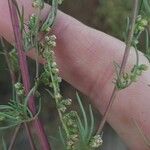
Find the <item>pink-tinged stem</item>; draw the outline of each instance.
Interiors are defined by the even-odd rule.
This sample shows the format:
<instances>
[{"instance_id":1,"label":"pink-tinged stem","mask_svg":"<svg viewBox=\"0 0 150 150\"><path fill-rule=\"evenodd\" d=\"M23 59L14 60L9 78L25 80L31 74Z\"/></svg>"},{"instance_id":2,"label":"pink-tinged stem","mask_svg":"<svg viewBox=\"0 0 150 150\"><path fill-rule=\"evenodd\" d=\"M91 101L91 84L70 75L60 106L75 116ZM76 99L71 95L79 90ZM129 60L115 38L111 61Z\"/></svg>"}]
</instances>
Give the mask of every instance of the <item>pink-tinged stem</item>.
<instances>
[{"instance_id":1,"label":"pink-tinged stem","mask_svg":"<svg viewBox=\"0 0 150 150\"><path fill-rule=\"evenodd\" d=\"M131 28L128 34L128 40L127 38L126 45L124 55L122 60L121 67L119 72L119 76L121 76L121 75L124 71L126 66L130 51L131 46L134 33L135 25L136 18L137 16L138 8L139 0L133 0L133 9L131 21ZM97 134L101 133L102 130L105 124L106 120L108 116L112 106L115 100L115 98L119 91L118 90L116 86L114 88L108 104L105 112L103 116L97 132ZM119 79L118 77L117 81Z\"/></svg>"},{"instance_id":2,"label":"pink-tinged stem","mask_svg":"<svg viewBox=\"0 0 150 150\"><path fill-rule=\"evenodd\" d=\"M17 1L13 0L8 0L8 2L10 13L13 29L15 40L15 45L18 53L19 59L20 68L22 77L23 83L25 89L26 95L29 93L30 89L30 81L28 69L27 63L26 56L24 52L23 40L22 35L20 30L18 17L16 7L14 3ZM41 123L38 119L38 118L34 121L33 125L34 125L36 129L36 133L37 135L42 148L42 150L50 150L50 146L46 135L43 127ZM34 98L32 95L29 99L29 107L33 114L35 114L36 110L35 105Z\"/></svg>"}]
</instances>

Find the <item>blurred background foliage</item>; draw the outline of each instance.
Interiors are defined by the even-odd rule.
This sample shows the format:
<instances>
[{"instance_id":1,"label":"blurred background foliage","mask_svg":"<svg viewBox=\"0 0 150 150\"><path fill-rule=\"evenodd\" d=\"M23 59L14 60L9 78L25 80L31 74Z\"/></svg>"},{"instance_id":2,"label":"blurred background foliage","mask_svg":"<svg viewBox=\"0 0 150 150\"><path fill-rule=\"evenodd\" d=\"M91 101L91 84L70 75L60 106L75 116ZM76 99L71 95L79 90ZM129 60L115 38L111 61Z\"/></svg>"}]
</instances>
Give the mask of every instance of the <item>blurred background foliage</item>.
<instances>
[{"instance_id":1,"label":"blurred background foliage","mask_svg":"<svg viewBox=\"0 0 150 150\"><path fill-rule=\"evenodd\" d=\"M131 2L133 1L127 0L123 0L125 1L119 0L64 0L64 4L59 8L64 12L74 17L85 24L94 28L105 32L118 38L122 40L123 38L123 32L125 28L126 22L126 18L129 14L131 10ZM45 123L45 127L48 135L52 135L49 137L50 141L55 148L55 150L61 150L58 144L60 141L55 138L57 135L56 133L57 129L56 127L59 123L57 116L57 112L55 110L55 105L52 100L49 99L47 93L43 91L43 104L41 116L42 121ZM11 83L8 70L3 55L0 55L0 103L6 103L9 99L11 95ZM107 124L104 130L104 144L102 150L126 150L125 146L120 139L112 129ZM62 91L65 96L70 98L75 99L75 89L67 83L64 80L61 86ZM24 149L26 150L30 148L26 148L28 142L26 139L25 132L24 134L20 134L17 141L16 145L15 150ZM0 132L0 136L4 136L4 137L8 143L13 132L10 129L9 132ZM32 60L28 60L31 65L30 70L31 76L34 76L34 63ZM100 120L99 114L95 109L95 116L97 124ZM74 101L74 108L77 109L76 101ZM85 96L82 96L84 100L87 99ZM56 145L58 146L56 149ZM83 104L87 105L86 103ZM1 48L0 51L1 53Z\"/></svg>"}]
</instances>

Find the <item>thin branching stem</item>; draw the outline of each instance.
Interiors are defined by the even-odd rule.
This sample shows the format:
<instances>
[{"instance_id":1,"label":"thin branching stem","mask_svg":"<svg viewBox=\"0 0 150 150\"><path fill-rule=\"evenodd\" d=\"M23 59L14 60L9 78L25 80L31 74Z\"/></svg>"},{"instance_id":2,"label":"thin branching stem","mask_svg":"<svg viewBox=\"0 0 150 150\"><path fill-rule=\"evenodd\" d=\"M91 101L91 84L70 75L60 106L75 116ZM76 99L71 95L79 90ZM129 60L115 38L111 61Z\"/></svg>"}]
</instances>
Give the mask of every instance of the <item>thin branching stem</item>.
<instances>
[{"instance_id":1,"label":"thin branching stem","mask_svg":"<svg viewBox=\"0 0 150 150\"><path fill-rule=\"evenodd\" d=\"M16 8L15 3L17 1L13 0L8 0L9 7L10 13L13 29L15 40L15 45L18 52L20 68L22 76L23 84L25 89L26 95L27 95L30 90L30 81L28 69L27 64L25 52L23 51L24 49L23 44L23 40L19 25L19 22ZM38 117L34 122L33 126L34 125L37 131L36 132L43 150L50 150L50 146L47 138L42 125L38 119ZM31 96L29 100L29 107L34 115L35 111L36 112L35 104L33 96Z\"/></svg>"},{"instance_id":2,"label":"thin branching stem","mask_svg":"<svg viewBox=\"0 0 150 150\"><path fill-rule=\"evenodd\" d=\"M20 125L16 127L12 138L11 141L10 146L9 144L8 150L12 150L15 142L16 140L16 138L18 134L21 127L21 125Z\"/></svg>"},{"instance_id":3,"label":"thin branching stem","mask_svg":"<svg viewBox=\"0 0 150 150\"><path fill-rule=\"evenodd\" d=\"M134 0L133 3L133 9L131 21L131 27L128 34L128 38L127 38L125 50L123 58L120 69L119 74L119 76L117 80L119 80L120 77L123 72L124 72L127 62L130 51L131 46L134 33L135 25L138 9L139 0ZM114 88L108 104L105 112L103 116L97 132L97 134L100 134L101 133L104 126L107 118L111 109L112 106L114 102L116 96L118 92L118 90L116 86Z\"/></svg>"},{"instance_id":4,"label":"thin branching stem","mask_svg":"<svg viewBox=\"0 0 150 150\"><path fill-rule=\"evenodd\" d=\"M29 127L27 123L24 123L24 124L28 138L30 143L31 149L32 150L36 150L36 148L34 144L33 140Z\"/></svg>"}]
</instances>

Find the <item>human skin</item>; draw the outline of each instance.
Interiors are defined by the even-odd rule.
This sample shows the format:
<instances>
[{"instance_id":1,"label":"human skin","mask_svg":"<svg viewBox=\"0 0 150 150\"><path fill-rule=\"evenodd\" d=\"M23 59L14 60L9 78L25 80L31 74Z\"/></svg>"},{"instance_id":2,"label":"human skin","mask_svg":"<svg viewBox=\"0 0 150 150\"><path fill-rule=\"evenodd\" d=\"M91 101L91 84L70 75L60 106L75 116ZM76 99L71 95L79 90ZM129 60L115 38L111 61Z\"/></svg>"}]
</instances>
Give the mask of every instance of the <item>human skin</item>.
<instances>
[{"instance_id":1,"label":"human skin","mask_svg":"<svg viewBox=\"0 0 150 150\"><path fill-rule=\"evenodd\" d=\"M113 64L114 60L120 64L124 53L125 45L124 43L117 39L104 33L91 28L85 25L71 17L59 11L57 17L53 31L53 32L57 37L57 45L55 50L56 56L56 60L58 64L62 78L79 90L91 98L91 104L92 102L102 115L103 114L109 101L114 85L112 82L115 76L115 72ZM149 95L150 87L147 85L150 84L150 71L148 70L140 77L138 81L126 89L119 92L108 116L107 121L124 141L127 145L129 149L134 150L149 150L150 148L143 138L139 132L135 123L136 122L141 130L143 134L146 138L150 138L150 93ZM7 0L0 0L0 36L2 36L11 43L13 44L14 40L10 18ZM28 16L34 11L31 5L31 0L18 0L20 6L23 5L25 10L26 20L28 20ZM127 72L134 65L135 61L135 53L132 48L130 54L128 61L127 68ZM41 19L45 18L49 10L49 5L45 5L45 7L42 12ZM150 65L146 59L143 54L139 52L140 59L140 63ZM34 59L35 55L33 49L26 54L30 57ZM44 63L44 60L40 59L40 63Z\"/></svg>"}]
</instances>

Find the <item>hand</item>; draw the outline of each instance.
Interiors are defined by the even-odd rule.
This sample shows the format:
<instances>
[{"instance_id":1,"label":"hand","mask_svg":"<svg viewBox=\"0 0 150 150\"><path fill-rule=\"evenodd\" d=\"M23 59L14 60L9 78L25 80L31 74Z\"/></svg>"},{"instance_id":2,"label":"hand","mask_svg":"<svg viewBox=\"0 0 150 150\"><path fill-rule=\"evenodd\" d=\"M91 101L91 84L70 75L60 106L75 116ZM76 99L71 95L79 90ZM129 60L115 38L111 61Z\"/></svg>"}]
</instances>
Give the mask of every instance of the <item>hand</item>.
<instances>
[{"instance_id":1,"label":"hand","mask_svg":"<svg viewBox=\"0 0 150 150\"><path fill-rule=\"evenodd\" d=\"M114 78L115 74L113 64L113 60L121 64L122 57L124 52L125 44L117 39L99 31L93 29L84 25L73 18L59 11L53 32L57 37L56 58L57 63L58 63L61 75L65 80L91 98L91 102L96 106L99 111L103 114L105 110L112 92L114 84L112 82ZM137 126L135 125L135 121L137 122L145 137L150 138L150 99L149 101L150 95L149 96L150 87L147 86L150 82L150 71L145 72L137 83L135 83L128 88L122 91L117 95L109 116L107 120L108 122L122 138L126 143L130 149L135 150L149 150L148 146L139 132ZM8 7L7 0L0 0L0 35L7 39L12 45L14 40L11 24ZM28 17L33 11L30 0L18 0L19 4L23 4L25 12L26 20ZM131 50L130 56L128 61L127 70L131 68L135 61L134 51ZM139 52L140 58L140 63L143 63L149 65L143 54ZM48 12L49 6L45 4L45 8L40 18L44 18ZM27 53L28 56L34 59L34 52L33 50ZM41 59L41 64L45 61Z\"/></svg>"}]
</instances>

